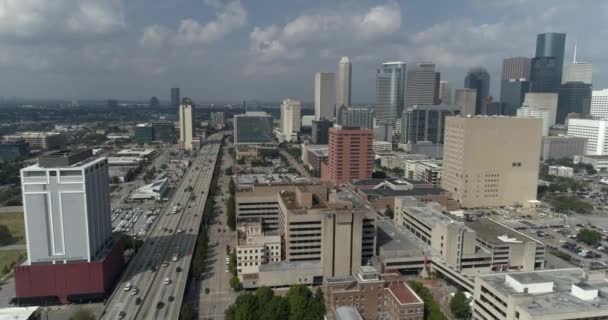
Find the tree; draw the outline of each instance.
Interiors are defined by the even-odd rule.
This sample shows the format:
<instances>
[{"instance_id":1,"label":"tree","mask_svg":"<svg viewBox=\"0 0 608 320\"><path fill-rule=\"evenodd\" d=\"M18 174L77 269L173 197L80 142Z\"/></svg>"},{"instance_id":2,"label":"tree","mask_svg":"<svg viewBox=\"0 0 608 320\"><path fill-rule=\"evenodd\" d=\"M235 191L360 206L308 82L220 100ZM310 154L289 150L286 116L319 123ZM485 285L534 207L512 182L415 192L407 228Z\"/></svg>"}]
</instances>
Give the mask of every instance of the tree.
<instances>
[{"instance_id":1,"label":"tree","mask_svg":"<svg viewBox=\"0 0 608 320\"><path fill-rule=\"evenodd\" d=\"M269 303L261 304L262 310L260 310L260 320L281 320L288 319L290 311L289 304L286 299L279 296L273 296Z\"/></svg>"},{"instance_id":2,"label":"tree","mask_svg":"<svg viewBox=\"0 0 608 320\"><path fill-rule=\"evenodd\" d=\"M433 295L431 293L421 282L415 281L409 281L408 283L412 290L414 290L419 297L423 300L424 304L424 319L427 320L449 320L442 311L438 303L434 299Z\"/></svg>"},{"instance_id":3,"label":"tree","mask_svg":"<svg viewBox=\"0 0 608 320\"><path fill-rule=\"evenodd\" d=\"M6 225L0 225L0 246L10 245L11 244L15 242L15 240L10 231Z\"/></svg>"},{"instance_id":4,"label":"tree","mask_svg":"<svg viewBox=\"0 0 608 320\"><path fill-rule=\"evenodd\" d=\"M227 219L227 223L230 228L233 232L236 228L236 211L235 196L231 195L228 200L227 207L227 215L228 213Z\"/></svg>"},{"instance_id":5,"label":"tree","mask_svg":"<svg viewBox=\"0 0 608 320\"><path fill-rule=\"evenodd\" d=\"M232 167L229 167L225 169L225 174L226 176L230 176L234 174L233 173Z\"/></svg>"},{"instance_id":6,"label":"tree","mask_svg":"<svg viewBox=\"0 0 608 320\"><path fill-rule=\"evenodd\" d=\"M306 287L302 285L293 285L289 290L286 296L288 302L290 307L290 315L289 320L306 320L308 312L307 307L311 294L310 290Z\"/></svg>"},{"instance_id":7,"label":"tree","mask_svg":"<svg viewBox=\"0 0 608 320\"><path fill-rule=\"evenodd\" d=\"M317 289L314 296L310 301L308 309L313 320L314 319L322 319L324 316L326 311L324 302L324 298L323 293L320 287L317 287Z\"/></svg>"},{"instance_id":8,"label":"tree","mask_svg":"<svg viewBox=\"0 0 608 320\"><path fill-rule=\"evenodd\" d=\"M70 320L95 320L96 318L90 310L81 308L81 309L76 310L70 317Z\"/></svg>"},{"instance_id":9,"label":"tree","mask_svg":"<svg viewBox=\"0 0 608 320\"><path fill-rule=\"evenodd\" d=\"M191 320L194 318L194 314L193 307L191 303L184 303L180 311L179 319L182 320Z\"/></svg>"},{"instance_id":10,"label":"tree","mask_svg":"<svg viewBox=\"0 0 608 320\"><path fill-rule=\"evenodd\" d=\"M387 205L386 210L385 208L384 214L385 216L391 218L389 219L394 219L394 213L393 209L389 208L391 207Z\"/></svg>"},{"instance_id":11,"label":"tree","mask_svg":"<svg viewBox=\"0 0 608 320\"><path fill-rule=\"evenodd\" d=\"M229 186L229 193L232 195L234 195L236 190L234 179L230 179Z\"/></svg>"},{"instance_id":12,"label":"tree","mask_svg":"<svg viewBox=\"0 0 608 320\"><path fill-rule=\"evenodd\" d=\"M235 275L233 275L230 279L230 286L232 289L236 291L240 291L242 288L242 286L240 282L238 277Z\"/></svg>"},{"instance_id":13,"label":"tree","mask_svg":"<svg viewBox=\"0 0 608 320\"><path fill-rule=\"evenodd\" d=\"M601 235L599 232L586 228L582 228L579 232L577 236L577 240L589 245L593 246L598 245L601 241Z\"/></svg>"},{"instance_id":14,"label":"tree","mask_svg":"<svg viewBox=\"0 0 608 320\"><path fill-rule=\"evenodd\" d=\"M469 319L471 316L471 310L465 295L462 291L458 291L450 301L450 309L453 315L460 319Z\"/></svg>"}]
</instances>

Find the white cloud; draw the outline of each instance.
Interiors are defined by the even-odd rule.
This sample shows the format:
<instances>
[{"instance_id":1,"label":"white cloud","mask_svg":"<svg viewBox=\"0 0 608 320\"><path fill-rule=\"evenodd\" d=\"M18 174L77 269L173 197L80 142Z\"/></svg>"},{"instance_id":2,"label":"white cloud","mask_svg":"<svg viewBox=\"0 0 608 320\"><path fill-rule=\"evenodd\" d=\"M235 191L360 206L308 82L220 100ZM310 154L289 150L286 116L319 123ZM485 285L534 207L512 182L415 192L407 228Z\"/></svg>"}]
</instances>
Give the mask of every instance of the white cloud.
<instances>
[{"instance_id":1,"label":"white cloud","mask_svg":"<svg viewBox=\"0 0 608 320\"><path fill-rule=\"evenodd\" d=\"M186 19L182 20L178 29L176 37L176 41L181 44L191 45L194 44L205 44L222 38L233 31L242 27L247 23L247 11L244 9L239 0L235 1L222 2L218 0L208 1L207 4L216 10L216 16L214 20L208 22L204 25L193 19Z\"/></svg>"},{"instance_id":2,"label":"white cloud","mask_svg":"<svg viewBox=\"0 0 608 320\"><path fill-rule=\"evenodd\" d=\"M139 42L143 47L154 48L162 47L170 36L171 31L167 28L163 26L159 25L152 25L144 28L143 32L139 40Z\"/></svg>"},{"instance_id":3,"label":"white cloud","mask_svg":"<svg viewBox=\"0 0 608 320\"><path fill-rule=\"evenodd\" d=\"M0 0L0 36L17 40L34 40L39 41L61 39L75 39L80 40L94 38L108 35L123 30L126 26L122 0L5 0Z\"/></svg>"},{"instance_id":4,"label":"white cloud","mask_svg":"<svg viewBox=\"0 0 608 320\"><path fill-rule=\"evenodd\" d=\"M330 11L304 14L299 16L288 22L282 27L274 24L266 27L256 26L250 34L250 53L253 58L252 64L265 63L275 67L280 63L304 58L314 51L314 56L330 57L331 49L359 48L367 46L371 43L394 35L401 28L401 8L398 3L392 1L385 4L365 9L347 9L343 8ZM283 71L287 68L278 68Z\"/></svg>"}]
</instances>

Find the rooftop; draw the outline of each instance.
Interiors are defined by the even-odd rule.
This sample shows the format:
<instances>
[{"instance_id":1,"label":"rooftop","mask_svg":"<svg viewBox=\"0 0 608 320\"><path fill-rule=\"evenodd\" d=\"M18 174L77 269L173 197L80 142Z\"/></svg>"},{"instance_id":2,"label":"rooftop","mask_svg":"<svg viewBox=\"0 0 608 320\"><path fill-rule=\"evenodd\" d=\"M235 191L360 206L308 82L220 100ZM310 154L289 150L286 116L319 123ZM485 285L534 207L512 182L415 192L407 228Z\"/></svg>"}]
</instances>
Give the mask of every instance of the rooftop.
<instances>
[{"instance_id":1,"label":"rooftop","mask_svg":"<svg viewBox=\"0 0 608 320\"><path fill-rule=\"evenodd\" d=\"M364 320L363 318L357 310L357 309L351 306L341 306L335 309L335 319L338 320Z\"/></svg>"},{"instance_id":2,"label":"rooftop","mask_svg":"<svg viewBox=\"0 0 608 320\"><path fill-rule=\"evenodd\" d=\"M238 175L236 181L238 185L254 184L265 184L269 185L273 184L290 183L299 182L304 183L308 183L309 179L297 175L289 174L247 174L245 175Z\"/></svg>"},{"instance_id":3,"label":"rooftop","mask_svg":"<svg viewBox=\"0 0 608 320\"><path fill-rule=\"evenodd\" d=\"M374 189L360 190L369 196L391 197L404 196L414 196L437 195L447 194L447 191L441 188L432 187L434 188L416 188L409 190L396 190L383 188L379 189Z\"/></svg>"},{"instance_id":4,"label":"rooftop","mask_svg":"<svg viewBox=\"0 0 608 320\"><path fill-rule=\"evenodd\" d=\"M576 314L603 311L604 314L608 314L608 299L605 294L608 293L608 282L604 275L600 279L588 280L584 270L576 268L577 269L565 269L547 270L532 272L491 274L478 276L482 280L499 292L506 296L516 296L521 302L517 303L519 309L534 316L543 316L548 319L555 314ZM506 277L507 275L524 284L546 283L553 282L553 291L536 294L526 293L520 293L506 283ZM573 284L578 284L583 281L585 289L591 288L599 290L599 294L595 299L587 301L576 297L570 292ZM529 297L529 299L522 299L525 297Z\"/></svg>"},{"instance_id":5,"label":"rooftop","mask_svg":"<svg viewBox=\"0 0 608 320\"><path fill-rule=\"evenodd\" d=\"M0 320L25 320L29 319L33 314L39 310L39 307L35 306L31 307L18 307L4 308L0 309Z\"/></svg>"},{"instance_id":6,"label":"rooftop","mask_svg":"<svg viewBox=\"0 0 608 320\"><path fill-rule=\"evenodd\" d=\"M64 149L48 153L39 157L38 160L38 167L74 167L85 162L87 160L93 156L92 149Z\"/></svg>"},{"instance_id":7,"label":"rooftop","mask_svg":"<svg viewBox=\"0 0 608 320\"><path fill-rule=\"evenodd\" d=\"M403 282L398 282L389 286L388 289L401 305L405 304L422 303L422 301L416 294L412 289Z\"/></svg>"},{"instance_id":8,"label":"rooftop","mask_svg":"<svg viewBox=\"0 0 608 320\"><path fill-rule=\"evenodd\" d=\"M376 220L377 230L377 239L378 255L386 258L401 257L419 257L424 256L425 251L431 252L430 247L412 233L407 231L399 226L392 220Z\"/></svg>"},{"instance_id":9,"label":"rooftop","mask_svg":"<svg viewBox=\"0 0 608 320\"><path fill-rule=\"evenodd\" d=\"M477 237L483 239L484 241L496 244L500 244L512 242L528 242L533 241L539 243L540 242L528 236L494 220L488 218L484 218L477 221L467 223L467 226L476 231Z\"/></svg>"},{"instance_id":10,"label":"rooftop","mask_svg":"<svg viewBox=\"0 0 608 320\"><path fill-rule=\"evenodd\" d=\"M291 270L310 270L321 269L321 261L282 261L280 262L275 262L264 264L259 266L260 272L286 271Z\"/></svg>"}]
</instances>

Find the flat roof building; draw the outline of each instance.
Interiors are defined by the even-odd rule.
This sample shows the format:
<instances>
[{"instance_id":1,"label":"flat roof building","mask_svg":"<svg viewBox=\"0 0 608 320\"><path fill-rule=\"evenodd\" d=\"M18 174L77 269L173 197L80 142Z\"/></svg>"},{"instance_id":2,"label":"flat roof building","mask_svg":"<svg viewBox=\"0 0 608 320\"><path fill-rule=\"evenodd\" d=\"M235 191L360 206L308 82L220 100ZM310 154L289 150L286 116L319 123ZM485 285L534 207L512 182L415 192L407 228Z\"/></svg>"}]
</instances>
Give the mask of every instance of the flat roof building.
<instances>
[{"instance_id":1,"label":"flat roof building","mask_svg":"<svg viewBox=\"0 0 608 320\"><path fill-rule=\"evenodd\" d=\"M587 138L587 143L585 153L587 155L608 155L608 119L580 119L576 118L568 120L568 129L567 134L574 137Z\"/></svg>"},{"instance_id":2,"label":"flat roof building","mask_svg":"<svg viewBox=\"0 0 608 320\"><path fill-rule=\"evenodd\" d=\"M29 144L31 150L52 150L60 148L65 145L65 137L61 133L53 132L22 132L18 133L6 135L3 136L3 142L14 143L23 141Z\"/></svg>"},{"instance_id":3,"label":"flat roof building","mask_svg":"<svg viewBox=\"0 0 608 320\"><path fill-rule=\"evenodd\" d=\"M373 134L371 130L346 127L329 128L329 154L327 164L327 175L322 176L322 180L330 182L336 185L342 184L354 179L362 179L371 178L373 162Z\"/></svg>"},{"instance_id":4,"label":"flat roof building","mask_svg":"<svg viewBox=\"0 0 608 320\"><path fill-rule=\"evenodd\" d=\"M536 200L541 141L542 121L538 119L502 117L464 117L448 117L446 123L443 166L441 185L445 189L453 194L463 207L487 207L508 206L516 204L524 205L530 200Z\"/></svg>"},{"instance_id":5,"label":"flat roof building","mask_svg":"<svg viewBox=\"0 0 608 320\"><path fill-rule=\"evenodd\" d=\"M247 112L247 113L234 116L234 141L235 145L251 145L271 143L272 142L273 128L273 122L272 117L264 112Z\"/></svg>"},{"instance_id":6,"label":"flat roof building","mask_svg":"<svg viewBox=\"0 0 608 320\"><path fill-rule=\"evenodd\" d=\"M565 136L547 136L542 138L542 148L541 155L543 160L567 158L571 159L575 156L585 154L588 138L583 137Z\"/></svg>"}]
</instances>

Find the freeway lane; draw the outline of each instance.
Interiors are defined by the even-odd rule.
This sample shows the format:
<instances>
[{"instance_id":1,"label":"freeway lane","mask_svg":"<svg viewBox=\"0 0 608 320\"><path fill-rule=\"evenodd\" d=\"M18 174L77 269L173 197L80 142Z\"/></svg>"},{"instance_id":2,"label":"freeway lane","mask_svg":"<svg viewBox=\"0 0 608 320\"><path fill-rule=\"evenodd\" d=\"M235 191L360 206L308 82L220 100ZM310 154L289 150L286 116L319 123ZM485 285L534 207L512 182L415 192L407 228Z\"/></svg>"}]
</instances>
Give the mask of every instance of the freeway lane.
<instances>
[{"instance_id":1,"label":"freeway lane","mask_svg":"<svg viewBox=\"0 0 608 320\"><path fill-rule=\"evenodd\" d=\"M124 313L124 319L177 319L184 291L193 250L201 221L209 186L213 175L214 165L216 161L222 134L215 134L210 137L199 153L178 187L174 195L162 212L156 224L150 232L144 245L133 259L106 305L100 319L120 319L121 313ZM131 295L132 291L124 291L125 284L129 282L139 290L139 294ZM180 204L181 211L177 214L171 214L171 209L175 204ZM177 262L171 262L172 255L179 250L179 258ZM172 282L168 285L161 284L166 277ZM157 310L157 302L161 302L165 305ZM170 261L167 267L162 267L163 261ZM169 296L173 296L175 301L169 302ZM191 194L196 194L196 199L191 200ZM135 303L138 297L142 300L140 304ZM187 190L188 186L193 188L192 193ZM177 267L181 268L182 272L177 272ZM178 228L185 231L178 233Z\"/></svg>"}]
</instances>

